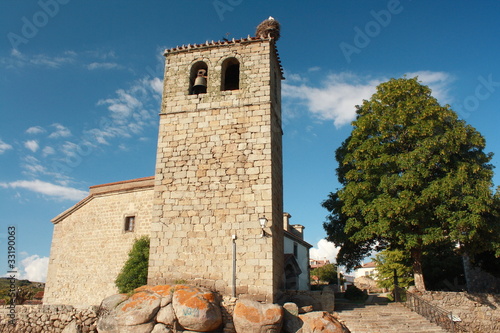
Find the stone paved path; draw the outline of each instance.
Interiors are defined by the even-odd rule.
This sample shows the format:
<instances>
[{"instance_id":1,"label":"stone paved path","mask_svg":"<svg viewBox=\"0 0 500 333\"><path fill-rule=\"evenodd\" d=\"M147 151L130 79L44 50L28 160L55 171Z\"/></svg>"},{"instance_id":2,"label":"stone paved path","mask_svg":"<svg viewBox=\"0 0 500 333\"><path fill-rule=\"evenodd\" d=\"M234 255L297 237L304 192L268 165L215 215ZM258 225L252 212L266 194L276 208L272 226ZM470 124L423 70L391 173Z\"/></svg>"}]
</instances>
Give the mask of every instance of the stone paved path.
<instances>
[{"instance_id":1,"label":"stone paved path","mask_svg":"<svg viewBox=\"0 0 500 333\"><path fill-rule=\"evenodd\" d=\"M352 333L390 333L394 332L401 333L428 332L443 333L448 332L428 320L398 303L388 303L387 299L381 298L375 295L371 295L365 304L336 304L336 311L340 320L347 326Z\"/></svg>"}]
</instances>

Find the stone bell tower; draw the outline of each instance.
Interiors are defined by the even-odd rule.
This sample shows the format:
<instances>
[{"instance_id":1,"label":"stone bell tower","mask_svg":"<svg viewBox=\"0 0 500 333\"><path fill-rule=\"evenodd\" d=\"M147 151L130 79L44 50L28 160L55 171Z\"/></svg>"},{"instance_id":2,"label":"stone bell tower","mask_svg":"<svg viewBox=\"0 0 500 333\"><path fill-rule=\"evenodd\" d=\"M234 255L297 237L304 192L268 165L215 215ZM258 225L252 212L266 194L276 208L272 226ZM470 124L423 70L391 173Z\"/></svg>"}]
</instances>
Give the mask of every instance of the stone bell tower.
<instances>
[{"instance_id":1,"label":"stone bell tower","mask_svg":"<svg viewBox=\"0 0 500 333\"><path fill-rule=\"evenodd\" d=\"M273 302L283 287L283 213L282 170L281 90L282 70L276 48L276 41L279 36L279 23L270 17L258 27L257 36L234 40L185 45L165 50L166 62L158 141L150 256L148 279L150 284L171 283L180 280L207 287L227 295L250 295L257 299Z\"/></svg>"}]
</instances>

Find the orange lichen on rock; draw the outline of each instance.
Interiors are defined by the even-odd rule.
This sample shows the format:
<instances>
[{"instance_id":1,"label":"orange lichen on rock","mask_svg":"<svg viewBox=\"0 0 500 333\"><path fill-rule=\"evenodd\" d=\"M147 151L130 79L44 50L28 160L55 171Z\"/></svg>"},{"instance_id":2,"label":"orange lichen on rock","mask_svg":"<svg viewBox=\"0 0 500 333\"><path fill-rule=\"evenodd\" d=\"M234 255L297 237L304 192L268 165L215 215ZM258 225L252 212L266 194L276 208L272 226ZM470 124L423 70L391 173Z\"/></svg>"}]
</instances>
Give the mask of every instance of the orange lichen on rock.
<instances>
[{"instance_id":1,"label":"orange lichen on rock","mask_svg":"<svg viewBox=\"0 0 500 333\"><path fill-rule=\"evenodd\" d=\"M304 332L319 333L340 333L344 332L344 328L333 316L326 312L316 311L318 312L313 312L303 315L299 315L299 317L303 322L303 326L302 328Z\"/></svg>"},{"instance_id":2,"label":"orange lichen on rock","mask_svg":"<svg viewBox=\"0 0 500 333\"><path fill-rule=\"evenodd\" d=\"M149 304L157 300L158 300L158 296L145 292L141 291L141 292L136 293L129 298L121 308L121 310L125 312L126 311L132 308L140 308L142 305Z\"/></svg>"},{"instance_id":3,"label":"orange lichen on rock","mask_svg":"<svg viewBox=\"0 0 500 333\"><path fill-rule=\"evenodd\" d=\"M206 301L203 301L203 295L198 288L192 288L194 289L177 290L175 293L176 300L181 304L188 307L203 310L207 309L208 305Z\"/></svg>"},{"instance_id":4,"label":"orange lichen on rock","mask_svg":"<svg viewBox=\"0 0 500 333\"><path fill-rule=\"evenodd\" d=\"M173 287L170 285L158 285L148 289L151 291L163 297L165 297L171 295L173 291Z\"/></svg>"},{"instance_id":5,"label":"orange lichen on rock","mask_svg":"<svg viewBox=\"0 0 500 333\"><path fill-rule=\"evenodd\" d=\"M256 307L248 306L242 303L243 302L238 302L235 307L234 311L236 315L236 313L247 320L255 323L259 323L261 320L259 311Z\"/></svg>"},{"instance_id":6,"label":"orange lichen on rock","mask_svg":"<svg viewBox=\"0 0 500 333\"><path fill-rule=\"evenodd\" d=\"M275 318L281 316L283 316L283 309L279 308L270 308L265 311L265 320Z\"/></svg>"},{"instance_id":7,"label":"orange lichen on rock","mask_svg":"<svg viewBox=\"0 0 500 333\"><path fill-rule=\"evenodd\" d=\"M154 287L149 285L148 285L144 285L135 289L134 290L133 292L136 293L143 291L148 291L152 288Z\"/></svg>"},{"instance_id":8,"label":"orange lichen on rock","mask_svg":"<svg viewBox=\"0 0 500 333\"><path fill-rule=\"evenodd\" d=\"M203 288L188 286L183 288L176 288L172 300L173 308L179 324L186 330L201 332L207 332L218 328L222 322L222 314L215 294Z\"/></svg>"}]
</instances>

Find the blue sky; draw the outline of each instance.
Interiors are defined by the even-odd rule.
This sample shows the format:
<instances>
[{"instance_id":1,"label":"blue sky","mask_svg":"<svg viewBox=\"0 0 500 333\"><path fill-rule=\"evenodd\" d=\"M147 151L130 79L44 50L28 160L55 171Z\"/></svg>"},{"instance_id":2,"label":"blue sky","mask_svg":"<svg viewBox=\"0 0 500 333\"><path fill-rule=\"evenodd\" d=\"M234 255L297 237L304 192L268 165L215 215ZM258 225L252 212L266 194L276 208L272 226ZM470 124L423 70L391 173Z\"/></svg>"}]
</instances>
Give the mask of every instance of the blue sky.
<instances>
[{"instance_id":1,"label":"blue sky","mask_svg":"<svg viewBox=\"0 0 500 333\"><path fill-rule=\"evenodd\" d=\"M479 4L469 1L415 1L407 0L314 2L270 0L97 1L59 0L21 1L0 1L0 255L6 251L7 226L14 225L17 229L18 268L22 276L37 281L45 278L53 227L50 220L85 196L92 185L154 175L155 153L163 61L162 50L178 45L254 35L255 26L271 15L281 22L282 29L278 47L286 79L283 84L284 209L292 215L291 222L305 225L306 240L315 246L312 256L334 258L335 248L321 239L326 236L322 224L327 213L320 205L329 192L339 188L335 173L334 151L350 133L356 105L371 96L377 84L393 77L418 75L423 82L429 85L440 102L450 104L459 115L483 134L487 141L487 151L495 153L492 164L499 167L500 147L497 134L500 121L500 36L500 1L484 0ZM7 272L6 256L0 260L0 276ZM496 173L493 184L500 185L500 178Z\"/></svg>"}]
</instances>

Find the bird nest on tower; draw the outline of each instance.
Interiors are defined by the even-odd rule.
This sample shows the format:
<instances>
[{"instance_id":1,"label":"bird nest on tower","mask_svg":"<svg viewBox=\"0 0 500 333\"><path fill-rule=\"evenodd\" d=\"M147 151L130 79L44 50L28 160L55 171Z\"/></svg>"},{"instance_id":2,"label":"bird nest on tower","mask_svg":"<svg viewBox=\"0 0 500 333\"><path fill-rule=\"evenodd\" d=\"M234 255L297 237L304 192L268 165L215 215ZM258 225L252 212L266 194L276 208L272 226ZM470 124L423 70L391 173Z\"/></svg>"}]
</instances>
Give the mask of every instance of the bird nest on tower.
<instances>
[{"instance_id":1,"label":"bird nest on tower","mask_svg":"<svg viewBox=\"0 0 500 333\"><path fill-rule=\"evenodd\" d=\"M256 32L256 36L262 38L273 38L276 42L280 37L280 23L272 17L270 17L266 20L265 20L257 26Z\"/></svg>"}]
</instances>

